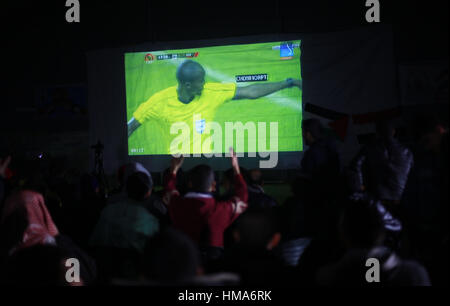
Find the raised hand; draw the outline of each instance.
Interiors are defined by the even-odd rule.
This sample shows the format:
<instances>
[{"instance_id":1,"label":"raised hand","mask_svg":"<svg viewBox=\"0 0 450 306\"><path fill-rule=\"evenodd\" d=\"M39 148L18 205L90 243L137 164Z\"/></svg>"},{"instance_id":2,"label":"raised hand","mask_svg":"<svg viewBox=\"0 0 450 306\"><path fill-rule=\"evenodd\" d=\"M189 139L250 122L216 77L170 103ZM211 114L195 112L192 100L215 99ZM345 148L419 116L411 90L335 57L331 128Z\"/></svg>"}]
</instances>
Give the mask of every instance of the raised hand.
<instances>
[{"instance_id":1,"label":"raised hand","mask_svg":"<svg viewBox=\"0 0 450 306\"><path fill-rule=\"evenodd\" d=\"M234 147L230 147L230 151L231 161L232 167L235 174L240 174L240 170L237 156L233 148Z\"/></svg>"},{"instance_id":2,"label":"raised hand","mask_svg":"<svg viewBox=\"0 0 450 306\"><path fill-rule=\"evenodd\" d=\"M184 156L181 156L177 158L173 158L171 161L171 165L170 170L173 174L176 174L181 167L184 161Z\"/></svg>"},{"instance_id":3,"label":"raised hand","mask_svg":"<svg viewBox=\"0 0 450 306\"><path fill-rule=\"evenodd\" d=\"M11 160L11 158L9 155L8 157L3 160L4 159L0 159L0 177L3 177L3 179L6 175L6 170Z\"/></svg>"},{"instance_id":4,"label":"raised hand","mask_svg":"<svg viewBox=\"0 0 450 306\"><path fill-rule=\"evenodd\" d=\"M233 206L233 211L237 214L241 214L248 208L248 204L239 199L239 198L236 197L232 200L234 200L232 204Z\"/></svg>"}]
</instances>

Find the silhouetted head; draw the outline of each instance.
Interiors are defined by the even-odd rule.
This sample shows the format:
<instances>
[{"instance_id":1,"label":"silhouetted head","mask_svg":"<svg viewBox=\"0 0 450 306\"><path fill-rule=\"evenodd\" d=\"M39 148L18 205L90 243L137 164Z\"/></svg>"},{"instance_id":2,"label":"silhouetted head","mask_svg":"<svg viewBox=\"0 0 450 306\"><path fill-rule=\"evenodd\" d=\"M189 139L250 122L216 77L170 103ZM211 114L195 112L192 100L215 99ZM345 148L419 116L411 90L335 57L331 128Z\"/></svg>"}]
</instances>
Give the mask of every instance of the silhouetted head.
<instances>
[{"instance_id":1,"label":"silhouetted head","mask_svg":"<svg viewBox=\"0 0 450 306\"><path fill-rule=\"evenodd\" d=\"M310 145L316 141L322 139L323 135L323 127L319 120L314 118L310 119L307 119L302 121L302 131L304 142L308 145Z\"/></svg>"},{"instance_id":2,"label":"silhouetted head","mask_svg":"<svg viewBox=\"0 0 450 306\"><path fill-rule=\"evenodd\" d=\"M146 174L142 172L136 172L127 178L126 188L128 196L133 199L138 201L142 201L149 197L151 193L153 186L153 182L151 177Z\"/></svg>"},{"instance_id":3,"label":"silhouetted head","mask_svg":"<svg viewBox=\"0 0 450 306\"><path fill-rule=\"evenodd\" d=\"M253 169L249 170L246 170L242 172L240 173L242 173L247 184L251 185L262 186L263 184L263 182L262 173L260 169Z\"/></svg>"},{"instance_id":4,"label":"silhouetted head","mask_svg":"<svg viewBox=\"0 0 450 306\"><path fill-rule=\"evenodd\" d=\"M419 114L414 120L413 127L414 131L414 135L418 143L426 149L431 150L439 150L443 139L447 131L445 126L439 117L435 114Z\"/></svg>"},{"instance_id":5,"label":"silhouetted head","mask_svg":"<svg viewBox=\"0 0 450 306\"><path fill-rule=\"evenodd\" d=\"M192 240L185 234L175 229L169 227L149 239L144 251L143 262L143 271L146 278L156 281L171 282L176 282L189 280L196 276L201 270L200 255L196 246Z\"/></svg>"},{"instance_id":6,"label":"silhouetted head","mask_svg":"<svg viewBox=\"0 0 450 306\"><path fill-rule=\"evenodd\" d=\"M214 173L211 167L207 165L199 165L190 170L189 175L188 184L190 191L202 193L209 193L215 191L216 184L215 180Z\"/></svg>"},{"instance_id":7,"label":"silhouetted head","mask_svg":"<svg viewBox=\"0 0 450 306\"><path fill-rule=\"evenodd\" d=\"M246 212L237 219L233 232L233 237L236 243L246 248L253 249L263 249L272 250L279 242L281 238L279 221L280 217L280 211L275 208L263 208Z\"/></svg>"},{"instance_id":8,"label":"silhouetted head","mask_svg":"<svg viewBox=\"0 0 450 306\"><path fill-rule=\"evenodd\" d=\"M128 179L132 174L138 172L142 172L144 173L151 178L151 174L150 173L141 163L135 162L131 162L121 166L118 171L118 181L120 185L120 189L121 188L125 186Z\"/></svg>"},{"instance_id":9,"label":"silhouetted head","mask_svg":"<svg viewBox=\"0 0 450 306\"><path fill-rule=\"evenodd\" d=\"M186 60L179 66L177 70L176 75L179 85L179 90L186 93L186 95L193 96L197 95L201 95L205 82L205 71L202 66L198 63L192 60Z\"/></svg>"},{"instance_id":10,"label":"silhouetted head","mask_svg":"<svg viewBox=\"0 0 450 306\"><path fill-rule=\"evenodd\" d=\"M383 219L377 208L376 202L374 200L364 199L365 200L349 201L348 202L341 215L339 226L340 235L347 248L357 248L370 249L382 243L385 233Z\"/></svg>"},{"instance_id":11,"label":"silhouetted head","mask_svg":"<svg viewBox=\"0 0 450 306\"><path fill-rule=\"evenodd\" d=\"M396 132L394 122L391 120L387 119L385 120L380 120L376 122L376 132L379 137L383 139L388 140L393 138Z\"/></svg>"},{"instance_id":12,"label":"silhouetted head","mask_svg":"<svg viewBox=\"0 0 450 306\"><path fill-rule=\"evenodd\" d=\"M30 286L34 287L39 286L59 286L70 285L65 279L66 269L64 264L66 259L68 258L60 248L52 245L37 245L32 247L23 249L8 258L4 275L5 279L2 279L2 282L10 285L19 286Z\"/></svg>"}]
</instances>

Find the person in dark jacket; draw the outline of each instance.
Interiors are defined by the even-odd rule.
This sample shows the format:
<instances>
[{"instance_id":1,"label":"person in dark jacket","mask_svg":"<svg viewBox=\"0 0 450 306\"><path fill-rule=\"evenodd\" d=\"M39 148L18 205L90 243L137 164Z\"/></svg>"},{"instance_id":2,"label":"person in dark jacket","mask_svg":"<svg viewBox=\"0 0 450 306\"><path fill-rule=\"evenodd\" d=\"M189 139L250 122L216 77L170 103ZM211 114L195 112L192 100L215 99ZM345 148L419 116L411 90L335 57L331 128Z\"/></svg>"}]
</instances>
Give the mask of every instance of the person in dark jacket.
<instances>
[{"instance_id":1,"label":"person in dark jacket","mask_svg":"<svg viewBox=\"0 0 450 306\"><path fill-rule=\"evenodd\" d=\"M386 208L396 215L398 212L398 205L405 188L409 173L413 165L413 154L409 149L398 142L395 138L395 128L392 121L384 120L376 123L376 137L372 142L364 146L351 162L350 170L354 177L354 191L365 191L376 198L382 201Z\"/></svg>"},{"instance_id":2,"label":"person in dark jacket","mask_svg":"<svg viewBox=\"0 0 450 306\"><path fill-rule=\"evenodd\" d=\"M338 150L336 144L332 138L327 136L323 127L319 120L315 119L307 119L302 122L302 130L304 142L309 148L305 152L301 164L301 174L309 177L311 181L311 187L317 199L317 202L323 204L325 209L331 213L331 208L335 206L335 200L341 189L339 184L340 180L340 159ZM323 208L316 207L321 210Z\"/></svg>"},{"instance_id":3,"label":"person in dark jacket","mask_svg":"<svg viewBox=\"0 0 450 306\"><path fill-rule=\"evenodd\" d=\"M307 119L302 122L302 130L304 142L309 147L305 152L301 164L301 176L305 176L309 178L311 191L314 202L310 207L310 211L311 215L317 217L312 220L317 230L321 231L323 227L328 227L338 212L339 201L337 199L341 191L340 181L340 159L338 150L334 140L326 135L324 128L318 119Z\"/></svg>"},{"instance_id":4,"label":"person in dark jacket","mask_svg":"<svg viewBox=\"0 0 450 306\"><path fill-rule=\"evenodd\" d=\"M234 241L233 245L229 248L225 250L225 255L222 264L222 270L238 274L241 278L241 285L246 286L266 286L279 287L292 286L294 283L294 278L293 269L285 264L277 254L277 249L281 238L280 227L280 218L278 209L275 206L246 212L237 220L232 234Z\"/></svg>"},{"instance_id":5,"label":"person in dark jacket","mask_svg":"<svg viewBox=\"0 0 450 306\"><path fill-rule=\"evenodd\" d=\"M386 227L386 221L379 209L372 201L365 199L349 200L341 215L338 225L340 241L346 250L339 260L322 266L316 273L316 284L323 286L362 287L375 286L380 287L417 286L431 286L430 279L427 271L419 262L403 259L389 248L383 245ZM368 259L376 260L379 264L378 272L371 274L369 270L371 266L366 264ZM379 280L374 282L369 281L371 276Z\"/></svg>"},{"instance_id":6,"label":"person in dark jacket","mask_svg":"<svg viewBox=\"0 0 450 306\"><path fill-rule=\"evenodd\" d=\"M246 180L248 192L248 200L249 210L256 206L260 206L260 208L268 208L277 206L277 202L274 198L267 194L265 192L263 187L264 183L261 170L257 169L252 169L248 171L244 171L244 179Z\"/></svg>"},{"instance_id":7,"label":"person in dark jacket","mask_svg":"<svg viewBox=\"0 0 450 306\"><path fill-rule=\"evenodd\" d=\"M423 114L414 119L415 143L412 150L414 155L414 166L409 175L401 203L409 249L410 253L420 259L429 270L434 284L439 285L448 284L448 270L444 269L448 261L442 254L448 254L448 243L449 231L448 222L449 194L448 190L449 181L448 128L442 120L433 114Z\"/></svg>"},{"instance_id":8,"label":"person in dark jacket","mask_svg":"<svg viewBox=\"0 0 450 306\"><path fill-rule=\"evenodd\" d=\"M334 142L329 138L324 135L324 128L318 119L307 119L302 122L302 128L303 138L306 145L310 147L305 152L301 164L301 169L303 173L309 175L314 180L321 180L323 185L328 183L335 184L335 179L339 176L340 168L340 160L338 151Z\"/></svg>"}]
</instances>

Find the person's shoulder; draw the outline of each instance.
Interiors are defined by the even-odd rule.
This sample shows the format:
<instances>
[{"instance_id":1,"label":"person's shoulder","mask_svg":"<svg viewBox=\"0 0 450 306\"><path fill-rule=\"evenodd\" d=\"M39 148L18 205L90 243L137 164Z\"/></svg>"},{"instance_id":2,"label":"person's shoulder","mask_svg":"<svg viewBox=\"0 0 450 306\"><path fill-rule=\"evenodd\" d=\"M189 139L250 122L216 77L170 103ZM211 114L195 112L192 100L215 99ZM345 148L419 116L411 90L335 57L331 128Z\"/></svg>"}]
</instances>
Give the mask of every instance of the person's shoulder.
<instances>
[{"instance_id":1,"label":"person's shoulder","mask_svg":"<svg viewBox=\"0 0 450 306\"><path fill-rule=\"evenodd\" d=\"M430 286L431 283L428 272L424 266L417 262L413 260L401 260L397 268L393 274L393 279L391 280L394 284L398 285L421 286Z\"/></svg>"},{"instance_id":2,"label":"person's shoulder","mask_svg":"<svg viewBox=\"0 0 450 306\"><path fill-rule=\"evenodd\" d=\"M152 223L159 223L159 220L154 214L144 207L141 207L141 209L139 209L139 215L146 220L147 220Z\"/></svg>"},{"instance_id":3,"label":"person's shoulder","mask_svg":"<svg viewBox=\"0 0 450 306\"><path fill-rule=\"evenodd\" d=\"M260 196L262 200L262 202L266 205L264 206L271 207L278 207L278 204L275 198L270 195L265 193L261 193Z\"/></svg>"},{"instance_id":4,"label":"person's shoulder","mask_svg":"<svg viewBox=\"0 0 450 306\"><path fill-rule=\"evenodd\" d=\"M175 200L177 204L183 207L183 208L188 207L202 209L210 208L214 206L215 202L215 200L213 197L209 198L197 197L189 197L181 196L183 197L179 197ZM171 204L172 206L172 201Z\"/></svg>"},{"instance_id":5,"label":"person's shoulder","mask_svg":"<svg viewBox=\"0 0 450 306\"><path fill-rule=\"evenodd\" d=\"M402 143L398 141L397 142L397 146L401 149L404 154L412 155L413 154L413 150L409 145Z\"/></svg>"},{"instance_id":6,"label":"person's shoulder","mask_svg":"<svg viewBox=\"0 0 450 306\"><path fill-rule=\"evenodd\" d=\"M150 97L150 101L151 100L154 102L169 99L173 98L177 98L177 86L172 86L157 92Z\"/></svg>"},{"instance_id":7,"label":"person's shoulder","mask_svg":"<svg viewBox=\"0 0 450 306\"><path fill-rule=\"evenodd\" d=\"M236 86L234 83L221 83L213 82L209 82L204 84L204 90L215 92L220 91L226 91L235 90Z\"/></svg>"},{"instance_id":8,"label":"person's shoulder","mask_svg":"<svg viewBox=\"0 0 450 306\"><path fill-rule=\"evenodd\" d=\"M428 277L428 274L426 268L418 262L414 260L408 259L402 259L399 264L400 267L409 274L413 274L419 276L424 276Z\"/></svg>"},{"instance_id":9,"label":"person's shoulder","mask_svg":"<svg viewBox=\"0 0 450 306\"><path fill-rule=\"evenodd\" d=\"M231 199L230 200L214 201L210 207L211 209L211 213L212 217L213 215L217 217L222 218L225 216L228 216L227 212L231 213L233 209L233 204L236 203L235 200Z\"/></svg>"},{"instance_id":10,"label":"person's shoulder","mask_svg":"<svg viewBox=\"0 0 450 306\"><path fill-rule=\"evenodd\" d=\"M102 215L106 215L117 209L122 203L124 199L121 199L117 198L113 200L115 201L108 202L106 206L102 209Z\"/></svg>"},{"instance_id":11,"label":"person's shoulder","mask_svg":"<svg viewBox=\"0 0 450 306\"><path fill-rule=\"evenodd\" d=\"M392 139L389 143L389 145L390 149L405 157L409 157L412 158L413 154L411 149L406 145L402 143L396 139Z\"/></svg>"},{"instance_id":12,"label":"person's shoulder","mask_svg":"<svg viewBox=\"0 0 450 306\"><path fill-rule=\"evenodd\" d=\"M113 204L115 204L125 200L127 197L125 193L123 192L115 194L114 194L108 198L107 205L104 207L107 207Z\"/></svg>"},{"instance_id":13,"label":"person's shoulder","mask_svg":"<svg viewBox=\"0 0 450 306\"><path fill-rule=\"evenodd\" d=\"M116 201L112 203L110 203L103 208L101 212L101 218L102 222L110 222L110 221L115 219L118 214L122 211L127 208L127 202L126 204L127 199L120 201Z\"/></svg>"}]
</instances>

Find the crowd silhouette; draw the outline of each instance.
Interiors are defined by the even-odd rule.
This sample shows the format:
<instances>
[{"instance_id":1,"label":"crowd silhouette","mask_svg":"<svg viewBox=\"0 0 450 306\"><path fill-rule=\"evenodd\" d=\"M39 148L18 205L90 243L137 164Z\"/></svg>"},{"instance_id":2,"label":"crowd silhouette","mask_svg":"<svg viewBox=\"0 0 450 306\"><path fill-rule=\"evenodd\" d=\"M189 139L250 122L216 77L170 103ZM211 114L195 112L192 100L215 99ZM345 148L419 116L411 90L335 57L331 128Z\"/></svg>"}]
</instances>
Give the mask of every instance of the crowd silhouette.
<instances>
[{"instance_id":1,"label":"crowd silhouette","mask_svg":"<svg viewBox=\"0 0 450 306\"><path fill-rule=\"evenodd\" d=\"M411 143L404 143L396 137L396 125L390 120L378 121L375 137L361 148L348 165L341 165L339 150L317 119L303 120L303 139L308 147L296 175L285 182L292 188L284 203L265 191L264 170L241 168L235 153L231 151L230 170L220 173L205 164L185 170L182 158L173 158L159 183L140 163L129 163L117 169L116 188L104 196L101 180L92 172L70 177L68 161L52 159L22 160L13 155L0 157L0 283L13 285L110 286L255 285L276 287L327 286L444 286L448 284L448 127L433 115L420 115L414 123ZM377 258L380 263L381 282L367 282L367 258ZM80 262L80 280L69 282L66 277L68 269L65 261L74 257Z\"/></svg>"}]
</instances>

